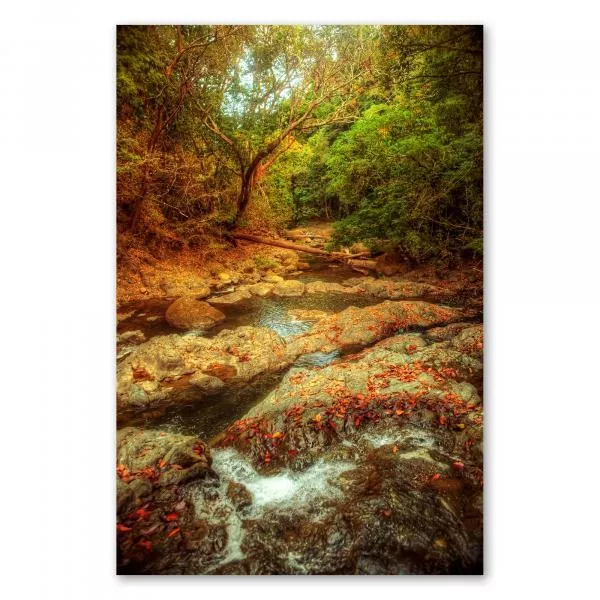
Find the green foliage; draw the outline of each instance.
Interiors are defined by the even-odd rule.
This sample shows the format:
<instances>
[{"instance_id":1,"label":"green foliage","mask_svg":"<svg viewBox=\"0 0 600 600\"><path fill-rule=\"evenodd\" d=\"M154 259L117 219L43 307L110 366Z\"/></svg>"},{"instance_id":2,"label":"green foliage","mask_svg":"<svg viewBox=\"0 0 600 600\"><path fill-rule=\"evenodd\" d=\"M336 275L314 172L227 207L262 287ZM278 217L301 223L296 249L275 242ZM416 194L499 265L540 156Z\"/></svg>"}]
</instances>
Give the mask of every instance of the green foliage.
<instances>
[{"instance_id":1,"label":"green foliage","mask_svg":"<svg viewBox=\"0 0 600 600\"><path fill-rule=\"evenodd\" d=\"M311 218L339 219L334 228L333 247L347 246L360 241L374 249L399 248L414 259L438 258L445 260L464 252L483 252L483 135L482 29L474 26L122 26L117 31L117 155L118 219L123 228L144 200L140 227L146 236L188 241L202 238L201 230L227 226L239 220L245 186L249 200L242 223L252 227L277 229Z\"/></svg>"},{"instance_id":2,"label":"green foliage","mask_svg":"<svg viewBox=\"0 0 600 600\"><path fill-rule=\"evenodd\" d=\"M254 256L253 261L258 269L269 269L277 267L280 264L272 258L260 256Z\"/></svg>"},{"instance_id":3,"label":"green foliage","mask_svg":"<svg viewBox=\"0 0 600 600\"><path fill-rule=\"evenodd\" d=\"M370 98L380 100L371 103L363 96L362 105L368 105L348 130L319 131L306 143L314 154L296 173L301 186L296 195L297 212L324 215L326 207L334 207L341 220L334 226L333 249L360 241L373 248L391 244L415 259L434 257L447 259L465 250L482 251L483 207L483 153L482 130L481 32L479 27L428 27L384 27L378 54L379 82L372 84Z\"/></svg>"}]
</instances>

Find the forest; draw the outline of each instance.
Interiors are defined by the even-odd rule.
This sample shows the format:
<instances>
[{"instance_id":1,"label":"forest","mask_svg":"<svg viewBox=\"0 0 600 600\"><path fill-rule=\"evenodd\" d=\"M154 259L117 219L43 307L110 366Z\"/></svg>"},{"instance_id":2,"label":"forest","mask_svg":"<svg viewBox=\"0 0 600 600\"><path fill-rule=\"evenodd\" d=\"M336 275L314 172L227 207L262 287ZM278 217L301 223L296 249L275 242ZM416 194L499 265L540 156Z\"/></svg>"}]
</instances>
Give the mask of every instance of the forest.
<instances>
[{"instance_id":1,"label":"forest","mask_svg":"<svg viewBox=\"0 0 600 600\"><path fill-rule=\"evenodd\" d=\"M474 25L118 25L116 42L117 334L117 572L121 574L482 574L483 566L483 27Z\"/></svg>"},{"instance_id":2,"label":"forest","mask_svg":"<svg viewBox=\"0 0 600 600\"><path fill-rule=\"evenodd\" d=\"M411 259L453 261L459 256L483 254L483 222L483 110L482 28L473 26L374 27L370 26L182 26L178 27L122 27L118 28L117 101L118 132L117 159L119 249L139 245L158 251L200 247L212 237L220 239L235 226L278 231L316 217L335 221L332 249L363 241L373 252L398 247Z\"/></svg>"}]
</instances>

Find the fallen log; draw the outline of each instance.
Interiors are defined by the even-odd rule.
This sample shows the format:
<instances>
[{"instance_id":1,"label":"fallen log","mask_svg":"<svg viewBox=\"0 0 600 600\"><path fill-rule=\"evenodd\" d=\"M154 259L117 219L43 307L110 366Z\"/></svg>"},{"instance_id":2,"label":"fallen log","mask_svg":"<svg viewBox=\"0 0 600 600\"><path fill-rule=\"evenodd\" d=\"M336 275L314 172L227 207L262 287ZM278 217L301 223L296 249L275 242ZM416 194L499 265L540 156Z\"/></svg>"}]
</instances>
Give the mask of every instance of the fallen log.
<instances>
[{"instance_id":1,"label":"fallen log","mask_svg":"<svg viewBox=\"0 0 600 600\"><path fill-rule=\"evenodd\" d=\"M235 239L244 240L273 246L326 257L332 260L341 260L350 262L365 263L369 265L364 267L375 270L375 261L354 261L353 259L369 254L364 252L353 254L348 254L341 252L330 252L317 248L297 244L280 239L268 238L251 234L243 233L235 233L231 235Z\"/></svg>"},{"instance_id":2,"label":"fallen log","mask_svg":"<svg viewBox=\"0 0 600 600\"><path fill-rule=\"evenodd\" d=\"M376 261L372 260L362 260L350 259L347 261L349 266L353 268L362 272L365 270L370 271L376 271Z\"/></svg>"},{"instance_id":3,"label":"fallen log","mask_svg":"<svg viewBox=\"0 0 600 600\"><path fill-rule=\"evenodd\" d=\"M296 240L307 239L323 240L325 241L329 239L325 236L314 234L309 234L289 233L285 233L285 236L290 239Z\"/></svg>"},{"instance_id":4,"label":"fallen log","mask_svg":"<svg viewBox=\"0 0 600 600\"><path fill-rule=\"evenodd\" d=\"M244 233L234 233L232 237L236 239L244 240L264 244L293 250L306 253L324 256L331 258L337 258L338 253L331 253L321 249L311 247L293 243L282 240L262 237Z\"/></svg>"}]
</instances>

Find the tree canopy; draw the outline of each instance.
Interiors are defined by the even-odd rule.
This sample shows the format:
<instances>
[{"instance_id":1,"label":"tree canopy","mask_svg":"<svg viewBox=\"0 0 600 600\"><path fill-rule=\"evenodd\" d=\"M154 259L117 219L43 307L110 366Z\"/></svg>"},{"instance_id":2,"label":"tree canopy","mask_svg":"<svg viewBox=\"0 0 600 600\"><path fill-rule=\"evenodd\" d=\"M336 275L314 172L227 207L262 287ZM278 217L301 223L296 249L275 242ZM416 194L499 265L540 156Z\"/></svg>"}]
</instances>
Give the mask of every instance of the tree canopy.
<instances>
[{"instance_id":1,"label":"tree canopy","mask_svg":"<svg viewBox=\"0 0 600 600\"><path fill-rule=\"evenodd\" d=\"M483 203L483 29L477 26L125 26L117 28L118 212L120 234L144 239L146 243L193 245L207 231L225 231L234 226L281 228L314 217L336 219L334 245L341 247L360 240L374 249L399 248L414 259L434 257L446 260L465 252L482 253Z\"/></svg>"}]
</instances>

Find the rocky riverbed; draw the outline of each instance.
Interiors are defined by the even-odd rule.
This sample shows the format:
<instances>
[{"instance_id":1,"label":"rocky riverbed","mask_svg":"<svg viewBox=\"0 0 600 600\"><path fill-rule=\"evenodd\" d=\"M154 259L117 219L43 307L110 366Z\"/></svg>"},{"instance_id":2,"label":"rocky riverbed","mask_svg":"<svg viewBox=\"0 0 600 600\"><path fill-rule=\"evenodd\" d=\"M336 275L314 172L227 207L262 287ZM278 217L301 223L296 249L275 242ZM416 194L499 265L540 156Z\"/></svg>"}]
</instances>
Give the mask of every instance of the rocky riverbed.
<instances>
[{"instance_id":1,"label":"rocky riverbed","mask_svg":"<svg viewBox=\"0 0 600 600\"><path fill-rule=\"evenodd\" d=\"M283 278L271 266L257 281L207 285L200 292L155 298L120 306L117 376L117 510L118 568L120 573L256 574L353 574L478 573L482 571L483 475L483 333L477 282L459 275L441 280L427 273L404 276L356 276L339 268L314 268Z\"/></svg>"}]
</instances>

